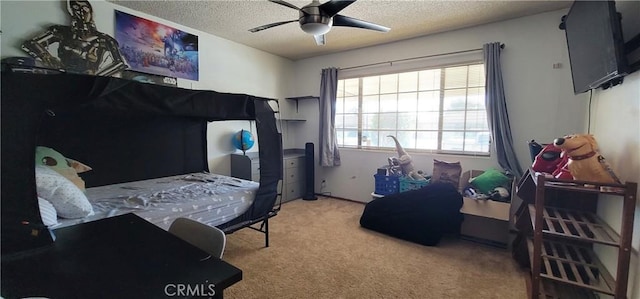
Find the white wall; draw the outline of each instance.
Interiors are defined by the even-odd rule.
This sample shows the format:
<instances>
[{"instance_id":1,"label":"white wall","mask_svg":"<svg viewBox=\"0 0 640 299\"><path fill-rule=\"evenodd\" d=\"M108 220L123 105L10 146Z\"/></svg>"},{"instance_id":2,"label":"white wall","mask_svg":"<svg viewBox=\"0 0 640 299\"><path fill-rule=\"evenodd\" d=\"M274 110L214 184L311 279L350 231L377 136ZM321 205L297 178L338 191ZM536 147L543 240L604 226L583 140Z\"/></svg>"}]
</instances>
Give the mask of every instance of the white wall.
<instances>
[{"instance_id":1,"label":"white wall","mask_svg":"<svg viewBox=\"0 0 640 299\"><path fill-rule=\"evenodd\" d=\"M199 81L178 79L178 86L193 89L207 89L221 92L240 93L268 98L281 99L291 94L289 83L292 77L293 62L289 60L177 24L104 1L91 1L97 28L102 32L114 36L114 9L162 23L199 36L199 45L200 75ZM2 57L19 56L27 56L19 47L22 42L43 31L49 26L54 24L69 25L69 20L65 5L66 1L3 1L0 4L1 17L0 21L2 33L0 53ZM208 141L209 168L213 173L230 174L228 153L234 152L230 142L232 134L243 128L255 132L255 126L246 121L236 121L232 122L218 122L209 124ZM257 150L257 143L252 150Z\"/></svg>"},{"instance_id":2,"label":"white wall","mask_svg":"<svg viewBox=\"0 0 640 299\"><path fill-rule=\"evenodd\" d=\"M559 136L584 130L584 116L587 108L584 95L574 96L573 92L564 32L558 29L561 16L567 12L563 10L501 22L398 42L308 59L296 62L296 94L301 95L319 95L319 89L321 69L328 67L349 67L393 60L481 48L484 43L497 41L506 44L501 58L508 109L517 154L523 169L531 164L527 143L531 139L547 143ZM374 185L373 175L377 167L386 163L386 158L395 155L395 152L369 151L343 149L341 153L343 166L331 168L316 167L316 190L320 190L319 182L325 178L328 186L324 190L335 196L360 201L370 201ZM413 155L415 167L431 173L434 158L450 161L461 161L464 169L485 169L489 167L499 167L494 155L488 158L448 155L415 154ZM318 153L318 103L309 101L300 104L300 111L308 120L305 126L298 129L296 143L312 142L316 143L316 158ZM562 63L561 69L552 69L553 63Z\"/></svg>"},{"instance_id":3,"label":"white wall","mask_svg":"<svg viewBox=\"0 0 640 299\"><path fill-rule=\"evenodd\" d=\"M610 164L612 168L622 181L640 182L640 71L626 77L623 84L604 91L600 90L594 92L592 107L592 133L596 138L600 147L600 152ZM638 253L640 249L640 205L636 204L634 229L632 245L633 249L632 255L630 279L630 298L640 298L640 279ZM621 224L622 201L620 197L607 197L600 199L598 207L598 214L618 232ZM609 247L599 247L598 253L611 272L615 274L617 251ZM640 194L640 189L636 191Z\"/></svg>"},{"instance_id":4,"label":"white wall","mask_svg":"<svg viewBox=\"0 0 640 299\"><path fill-rule=\"evenodd\" d=\"M640 70L630 75L625 77L622 84L606 90L595 90L593 94L591 114L591 132L596 138L600 147L600 151L612 168L622 181L640 182ZM636 203L632 247L632 259L630 265L629 298L640 298L640 262L638 255L640 248L640 204ZM640 1L617 1L616 6L618 11L622 13L623 35L628 40L640 32ZM620 220L622 208L622 200L618 197L609 197L599 200L598 214L618 232L620 228ZM598 253L605 265L609 268L610 272L615 273L617 256L617 251L609 247L602 246L598 248ZM636 191L640 194L640 188Z\"/></svg>"}]
</instances>

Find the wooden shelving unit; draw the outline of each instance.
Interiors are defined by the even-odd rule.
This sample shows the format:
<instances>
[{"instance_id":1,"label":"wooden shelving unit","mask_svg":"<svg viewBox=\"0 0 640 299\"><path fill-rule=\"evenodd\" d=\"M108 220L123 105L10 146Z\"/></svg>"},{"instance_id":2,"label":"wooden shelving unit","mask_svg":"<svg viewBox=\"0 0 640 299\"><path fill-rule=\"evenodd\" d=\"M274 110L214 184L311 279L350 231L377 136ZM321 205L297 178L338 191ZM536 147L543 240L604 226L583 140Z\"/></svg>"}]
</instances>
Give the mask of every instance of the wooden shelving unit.
<instances>
[{"instance_id":1,"label":"wooden shelving unit","mask_svg":"<svg viewBox=\"0 0 640 299\"><path fill-rule=\"evenodd\" d=\"M541 264L540 277L546 279L551 280L610 295L614 295L615 285L615 281L611 275L605 270L602 264L597 258L590 247L583 246L547 240L544 240L541 249ZM533 240L528 240L529 252L533 252L534 248ZM530 263L534 264L533 257L532 255Z\"/></svg>"},{"instance_id":2,"label":"wooden shelving unit","mask_svg":"<svg viewBox=\"0 0 640 299\"><path fill-rule=\"evenodd\" d=\"M597 299L593 292L587 290L582 288L570 286L561 283L555 282L548 280L544 280L540 285L539 293L540 293L539 299L565 298L595 299Z\"/></svg>"},{"instance_id":3,"label":"wooden shelving unit","mask_svg":"<svg viewBox=\"0 0 640 299\"><path fill-rule=\"evenodd\" d=\"M637 183L628 182L623 185L553 179L540 175L536 177L530 169L518 186L518 195L525 199L519 210L515 225L521 235L516 240L527 244L514 245L514 250L525 250L531 270L530 298L596 298L596 293L608 294L617 299L626 298L632 234L637 187ZM601 194L612 195L607 200L623 199L620 234L595 214L596 201ZM594 243L618 248L617 265L615 276L608 272L593 251ZM514 252L514 256L521 256L524 254Z\"/></svg>"},{"instance_id":4,"label":"wooden shelving unit","mask_svg":"<svg viewBox=\"0 0 640 299\"><path fill-rule=\"evenodd\" d=\"M546 234L553 235L578 240L584 240L607 245L616 246L620 243L620 237L612 228L593 213L581 211L549 207L544 207L542 218L543 218L543 226L542 231ZM535 225L536 210L534 205L528 205L532 224Z\"/></svg>"}]
</instances>

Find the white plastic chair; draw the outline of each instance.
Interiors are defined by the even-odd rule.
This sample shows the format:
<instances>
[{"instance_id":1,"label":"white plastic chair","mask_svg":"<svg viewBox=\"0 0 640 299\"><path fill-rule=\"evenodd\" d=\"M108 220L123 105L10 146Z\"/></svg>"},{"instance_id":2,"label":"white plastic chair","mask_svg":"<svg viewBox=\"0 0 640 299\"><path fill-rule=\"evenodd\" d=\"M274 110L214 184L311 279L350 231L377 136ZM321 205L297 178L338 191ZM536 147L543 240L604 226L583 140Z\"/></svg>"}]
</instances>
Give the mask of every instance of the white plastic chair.
<instances>
[{"instance_id":1,"label":"white plastic chair","mask_svg":"<svg viewBox=\"0 0 640 299\"><path fill-rule=\"evenodd\" d=\"M171 225L168 231L178 237L198 248L216 257L222 258L226 243L226 236L223 231L219 229L188 218L177 218Z\"/></svg>"}]
</instances>

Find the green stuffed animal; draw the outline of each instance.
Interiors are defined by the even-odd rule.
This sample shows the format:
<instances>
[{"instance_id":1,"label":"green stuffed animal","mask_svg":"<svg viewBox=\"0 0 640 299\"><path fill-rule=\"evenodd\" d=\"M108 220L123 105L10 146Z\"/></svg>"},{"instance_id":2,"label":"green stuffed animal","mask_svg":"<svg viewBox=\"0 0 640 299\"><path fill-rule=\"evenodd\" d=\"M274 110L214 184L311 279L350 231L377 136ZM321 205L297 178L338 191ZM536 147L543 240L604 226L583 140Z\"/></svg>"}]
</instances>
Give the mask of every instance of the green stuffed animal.
<instances>
[{"instance_id":1,"label":"green stuffed animal","mask_svg":"<svg viewBox=\"0 0 640 299\"><path fill-rule=\"evenodd\" d=\"M37 146L35 158L36 165L42 165L47 166L54 170L75 184L80 190L85 191L85 182L78 175L78 173L82 173L93 169L88 166L72 159L66 158L60 153L48 147L41 146Z\"/></svg>"}]
</instances>

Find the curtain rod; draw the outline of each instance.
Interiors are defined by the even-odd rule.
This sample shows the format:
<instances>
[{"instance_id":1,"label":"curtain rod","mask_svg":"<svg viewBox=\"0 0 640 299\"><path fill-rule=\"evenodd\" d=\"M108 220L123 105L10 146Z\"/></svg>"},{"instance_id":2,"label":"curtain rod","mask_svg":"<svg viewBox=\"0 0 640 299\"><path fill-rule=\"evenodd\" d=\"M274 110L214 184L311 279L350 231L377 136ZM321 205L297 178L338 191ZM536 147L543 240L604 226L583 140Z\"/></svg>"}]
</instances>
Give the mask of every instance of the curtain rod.
<instances>
[{"instance_id":1,"label":"curtain rod","mask_svg":"<svg viewBox=\"0 0 640 299\"><path fill-rule=\"evenodd\" d=\"M483 48L478 48L474 49L464 50L454 52L435 54L429 55L416 57L401 59L374 63L356 66L347 67L343 68L339 68L339 70L347 70L360 68L373 66L377 65L388 64L392 65L395 62L402 62L421 59L442 56L459 54L463 53L479 51L483 50ZM505 44L501 44L499 48L504 49Z\"/></svg>"}]
</instances>

